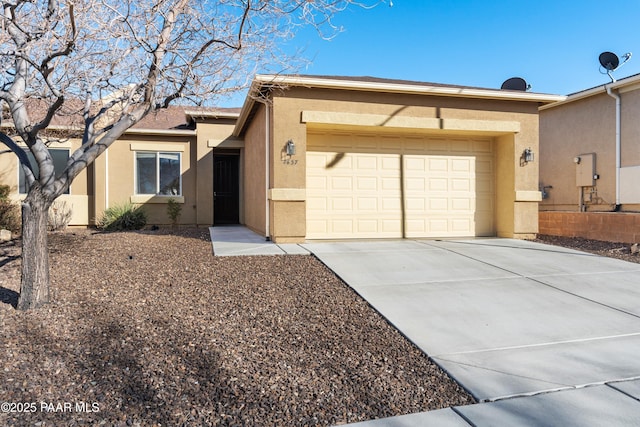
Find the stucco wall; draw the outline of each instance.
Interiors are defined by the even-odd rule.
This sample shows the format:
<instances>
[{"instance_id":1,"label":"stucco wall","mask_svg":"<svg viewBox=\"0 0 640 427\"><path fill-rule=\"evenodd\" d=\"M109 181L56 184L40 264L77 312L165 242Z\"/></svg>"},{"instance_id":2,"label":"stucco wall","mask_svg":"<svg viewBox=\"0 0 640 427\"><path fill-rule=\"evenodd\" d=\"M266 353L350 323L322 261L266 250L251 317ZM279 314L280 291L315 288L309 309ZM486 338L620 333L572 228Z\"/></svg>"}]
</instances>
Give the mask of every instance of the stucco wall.
<instances>
[{"instance_id":1,"label":"stucco wall","mask_svg":"<svg viewBox=\"0 0 640 427\"><path fill-rule=\"evenodd\" d=\"M532 194L538 191L538 159L534 163L520 166L520 156L526 147L538 153L538 111L535 103L395 94L389 94L297 88L292 88L274 95L274 116L272 153L274 157L273 188L305 189L305 160L307 127L312 125L300 120L304 111L314 111L351 114L369 119L375 114L387 118L378 125L360 125L356 128L361 132L405 134L431 134L446 135L474 134L497 137L496 154L498 163L496 179L499 183L497 207L498 234L510 237L529 237L537 232L537 199ZM291 220L306 227L304 215L304 200L286 202ZM275 239L297 240L304 238L304 229L275 229ZM291 138L296 144L295 164L279 161L285 144ZM450 124L448 130L424 127L415 119L422 119L426 122ZM395 126L386 124L402 122L406 123L413 122L418 123L415 127ZM516 201L517 193L527 192L528 196ZM518 131L505 130L515 123ZM341 125L331 124L331 129L339 129ZM278 205L278 201L271 201L274 206Z\"/></svg>"},{"instance_id":2,"label":"stucco wall","mask_svg":"<svg viewBox=\"0 0 640 427\"><path fill-rule=\"evenodd\" d=\"M580 189L576 183L576 165L574 158L582 154L595 153L596 173L599 177L593 187L584 187L584 200L587 211L611 211L616 203L615 100L602 90L601 93L551 108L541 109L540 114L540 186L553 186L547 192L548 196L540 204L540 210L576 211L580 210ZM637 181L640 177L640 153L640 122L637 118L640 110L640 89L630 91L621 91L621 198L622 210L634 211L640 209L640 194L637 190Z\"/></svg>"},{"instance_id":3,"label":"stucco wall","mask_svg":"<svg viewBox=\"0 0 640 427\"><path fill-rule=\"evenodd\" d=\"M69 194L61 195L57 200L66 204L67 208L71 209L72 215L70 226L86 226L90 220L90 206L93 202L92 185L92 176L91 165L89 168L82 171L74 180L71 185ZM10 196L12 200L18 201L23 199L24 195L18 194L19 172L19 163L15 154L11 152L4 152L9 148L5 145L0 143L0 183L1 184L10 186L11 192ZM70 139L57 143L52 143L50 147L55 148L69 149L70 156L80 145L81 141L77 139Z\"/></svg>"},{"instance_id":4,"label":"stucco wall","mask_svg":"<svg viewBox=\"0 0 640 427\"><path fill-rule=\"evenodd\" d=\"M621 149L621 167L625 167L640 166L640 122L639 118L640 114L640 89L636 88L628 91L621 90L621 138L622 142Z\"/></svg>"},{"instance_id":5,"label":"stucco wall","mask_svg":"<svg viewBox=\"0 0 640 427\"><path fill-rule=\"evenodd\" d=\"M266 177L266 153L265 148L267 128L272 128L270 115L268 125L266 106L259 104L255 115L249 124L244 136L243 167L244 185L242 198L244 209L244 224L251 229L266 236L266 194L267 190Z\"/></svg>"},{"instance_id":6,"label":"stucco wall","mask_svg":"<svg viewBox=\"0 0 640 427\"><path fill-rule=\"evenodd\" d=\"M205 226L211 226L214 222L214 170L213 172L214 158L213 160L215 150L232 150L240 152L242 145L240 141L231 136L235 125L235 119L219 119L215 120L197 119L197 145L194 157L197 172L196 177L196 221L198 225Z\"/></svg>"},{"instance_id":7,"label":"stucco wall","mask_svg":"<svg viewBox=\"0 0 640 427\"><path fill-rule=\"evenodd\" d=\"M163 136L125 135L110 146L106 153L102 154L96 161L95 187L96 199L95 216L98 217L109 207L130 202L143 207L148 216L148 224L169 225L171 221L167 213L167 202L169 198L173 198L181 204L182 209L178 224L196 224L196 177L197 171L192 159L195 155L195 138L191 136L179 136L173 137ZM159 196L144 196L135 194L135 151L176 151L181 153L182 197Z\"/></svg>"}]
</instances>

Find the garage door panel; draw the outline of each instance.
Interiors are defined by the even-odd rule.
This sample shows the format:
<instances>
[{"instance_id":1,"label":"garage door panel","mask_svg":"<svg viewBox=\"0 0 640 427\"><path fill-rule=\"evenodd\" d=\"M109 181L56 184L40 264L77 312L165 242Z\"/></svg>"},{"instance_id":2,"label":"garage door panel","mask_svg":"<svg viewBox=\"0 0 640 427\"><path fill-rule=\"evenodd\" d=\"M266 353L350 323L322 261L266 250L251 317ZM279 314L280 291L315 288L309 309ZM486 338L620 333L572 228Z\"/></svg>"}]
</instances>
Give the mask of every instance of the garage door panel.
<instances>
[{"instance_id":1,"label":"garage door panel","mask_svg":"<svg viewBox=\"0 0 640 427\"><path fill-rule=\"evenodd\" d=\"M378 180L374 177L356 177L356 189L359 191L365 191L378 192Z\"/></svg>"},{"instance_id":2,"label":"garage door panel","mask_svg":"<svg viewBox=\"0 0 640 427\"><path fill-rule=\"evenodd\" d=\"M412 211L415 212L424 212L426 208L426 204L424 199L422 198L414 198L408 197L407 196L405 206L406 204L406 210L410 212Z\"/></svg>"},{"instance_id":3,"label":"garage door panel","mask_svg":"<svg viewBox=\"0 0 640 427\"><path fill-rule=\"evenodd\" d=\"M469 179L459 179L453 178L450 182L451 186L451 188L450 186L452 192L470 192L471 188L473 188L472 184Z\"/></svg>"},{"instance_id":4,"label":"garage door panel","mask_svg":"<svg viewBox=\"0 0 640 427\"><path fill-rule=\"evenodd\" d=\"M472 165L475 161L475 159L467 159L455 158L451 160L451 170L454 172L463 172L467 173L473 171Z\"/></svg>"},{"instance_id":5,"label":"garage door panel","mask_svg":"<svg viewBox=\"0 0 640 427\"><path fill-rule=\"evenodd\" d=\"M331 210L336 211L344 211L349 212L353 210L353 199L350 197L334 197L330 199L331 201Z\"/></svg>"},{"instance_id":6,"label":"garage door panel","mask_svg":"<svg viewBox=\"0 0 640 427\"><path fill-rule=\"evenodd\" d=\"M307 180L307 188L311 190L323 190L327 188L327 179L326 177L316 176L310 176Z\"/></svg>"},{"instance_id":7,"label":"garage door panel","mask_svg":"<svg viewBox=\"0 0 640 427\"><path fill-rule=\"evenodd\" d=\"M428 183L427 187L429 191L447 191L448 189L448 180L443 178L435 178L429 177L428 179L427 177Z\"/></svg>"},{"instance_id":8,"label":"garage door panel","mask_svg":"<svg viewBox=\"0 0 640 427\"><path fill-rule=\"evenodd\" d=\"M415 191L416 192L424 192L426 188L425 178L407 178L405 181L405 190L409 192Z\"/></svg>"},{"instance_id":9,"label":"garage door panel","mask_svg":"<svg viewBox=\"0 0 640 427\"><path fill-rule=\"evenodd\" d=\"M442 158L435 157L431 158L427 158L427 163L426 167L422 168L421 171L427 170L431 171L435 173L440 172L444 172L448 171L449 167L449 163L447 158Z\"/></svg>"},{"instance_id":10,"label":"garage door panel","mask_svg":"<svg viewBox=\"0 0 640 427\"><path fill-rule=\"evenodd\" d=\"M459 218L457 219L455 218L451 220L451 230L455 233L462 233L466 236L472 230L472 226L471 222L469 218Z\"/></svg>"},{"instance_id":11,"label":"garage door panel","mask_svg":"<svg viewBox=\"0 0 640 427\"><path fill-rule=\"evenodd\" d=\"M472 213L474 210L472 205L473 203L471 198L464 198L462 199L453 199L452 198L450 208L451 206L451 210L457 212L462 211L470 213Z\"/></svg>"},{"instance_id":12,"label":"garage door panel","mask_svg":"<svg viewBox=\"0 0 640 427\"><path fill-rule=\"evenodd\" d=\"M357 207L360 212L364 212L375 213L379 210L378 205L378 199L373 197L359 197L358 200L358 205Z\"/></svg>"},{"instance_id":13,"label":"garage door panel","mask_svg":"<svg viewBox=\"0 0 640 427\"><path fill-rule=\"evenodd\" d=\"M352 177L337 176L331 177L331 181L329 191L336 191L345 190L351 192L353 188L353 182Z\"/></svg>"},{"instance_id":14,"label":"garage door panel","mask_svg":"<svg viewBox=\"0 0 640 427\"><path fill-rule=\"evenodd\" d=\"M378 170L378 159L375 155L363 156L365 155L356 157L356 164L359 172L365 172L365 170L374 171Z\"/></svg>"},{"instance_id":15,"label":"garage door panel","mask_svg":"<svg viewBox=\"0 0 640 427\"><path fill-rule=\"evenodd\" d=\"M449 237L458 237L478 235L494 235L494 175L493 144L490 139L470 139L422 138L404 139L358 135L340 135L337 144L333 135L313 135L309 138L307 156L307 181L308 185L307 214L307 238ZM329 201L321 204L320 199Z\"/></svg>"}]
</instances>

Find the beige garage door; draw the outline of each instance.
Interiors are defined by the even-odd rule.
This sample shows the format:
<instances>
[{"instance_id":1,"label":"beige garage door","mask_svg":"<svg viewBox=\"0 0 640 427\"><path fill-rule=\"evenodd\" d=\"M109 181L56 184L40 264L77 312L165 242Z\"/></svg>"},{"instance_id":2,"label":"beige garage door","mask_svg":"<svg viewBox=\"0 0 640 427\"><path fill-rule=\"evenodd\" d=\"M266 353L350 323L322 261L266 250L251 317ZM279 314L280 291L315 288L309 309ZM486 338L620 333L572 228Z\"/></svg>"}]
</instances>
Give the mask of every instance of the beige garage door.
<instances>
[{"instance_id":1,"label":"beige garage door","mask_svg":"<svg viewBox=\"0 0 640 427\"><path fill-rule=\"evenodd\" d=\"M490 138L457 138L395 137L348 134L312 134L308 135L307 160L307 239L355 238L434 237L494 236L494 185L493 144Z\"/></svg>"}]
</instances>

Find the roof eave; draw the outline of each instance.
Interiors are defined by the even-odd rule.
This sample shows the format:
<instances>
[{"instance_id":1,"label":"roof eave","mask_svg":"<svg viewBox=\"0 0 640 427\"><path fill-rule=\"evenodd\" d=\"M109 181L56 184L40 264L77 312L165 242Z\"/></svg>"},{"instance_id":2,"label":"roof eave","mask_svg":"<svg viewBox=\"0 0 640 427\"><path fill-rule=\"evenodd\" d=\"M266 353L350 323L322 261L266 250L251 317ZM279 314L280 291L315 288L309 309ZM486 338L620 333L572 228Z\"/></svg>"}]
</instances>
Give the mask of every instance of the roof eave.
<instances>
[{"instance_id":1,"label":"roof eave","mask_svg":"<svg viewBox=\"0 0 640 427\"><path fill-rule=\"evenodd\" d=\"M317 77L277 75L257 75L252 83L249 93L241 110L239 118L234 131L234 136L239 136L242 132L251 111L256 101L254 97L263 86L271 85L284 87L293 86L342 90L349 90L422 95L452 97L532 102L543 104L550 104L565 100L567 96L525 92L446 86L438 86L404 83L378 82L332 79Z\"/></svg>"},{"instance_id":2,"label":"roof eave","mask_svg":"<svg viewBox=\"0 0 640 427\"><path fill-rule=\"evenodd\" d=\"M268 75L258 75L255 80L263 84L269 84L285 86L296 86L352 90L415 94L456 97L481 98L504 100L513 100L546 103L556 102L565 99L567 96L526 92L451 86L434 86L426 84L392 83L346 80L309 77Z\"/></svg>"},{"instance_id":3,"label":"roof eave","mask_svg":"<svg viewBox=\"0 0 640 427\"><path fill-rule=\"evenodd\" d=\"M195 119L197 118L208 119L237 119L241 113L235 112L212 112L194 111L186 110L185 113L186 117Z\"/></svg>"},{"instance_id":4,"label":"roof eave","mask_svg":"<svg viewBox=\"0 0 640 427\"><path fill-rule=\"evenodd\" d=\"M131 128L127 130L126 129L125 134L145 135L168 136L196 136L196 130L184 129L155 129L135 128Z\"/></svg>"},{"instance_id":5,"label":"roof eave","mask_svg":"<svg viewBox=\"0 0 640 427\"><path fill-rule=\"evenodd\" d=\"M538 110L546 110L593 96L607 92L607 88L614 90L619 90L622 88L640 83L640 74L639 74L616 81L608 83L589 89L566 96L564 100L563 100L540 106Z\"/></svg>"},{"instance_id":6,"label":"roof eave","mask_svg":"<svg viewBox=\"0 0 640 427\"><path fill-rule=\"evenodd\" d=\"M124 134L148 135L167 136L192 136L196 135L196 131L187 129L158 129L136 128L128 128ZM46 130L64 131L67 132L82 132L84 128L75 126L59 125L49 125ZM13 127L13 123L1 123L0 128L9 128Z\"/></svg>"},{"instance_id":7,"label":"roof eave","mask_svg":"<svg viewBox=\"0 0 640 427\"><path fill-rule=\"evenodd\" d=\"M259 79L262 75L258 75L254 80L251 85L237 119L236 124L232 133L233 137L238 137L242 134L245 125L253 109L256 102L257 95L259 91L263 84Z\"/></svg>"}]
</instances>

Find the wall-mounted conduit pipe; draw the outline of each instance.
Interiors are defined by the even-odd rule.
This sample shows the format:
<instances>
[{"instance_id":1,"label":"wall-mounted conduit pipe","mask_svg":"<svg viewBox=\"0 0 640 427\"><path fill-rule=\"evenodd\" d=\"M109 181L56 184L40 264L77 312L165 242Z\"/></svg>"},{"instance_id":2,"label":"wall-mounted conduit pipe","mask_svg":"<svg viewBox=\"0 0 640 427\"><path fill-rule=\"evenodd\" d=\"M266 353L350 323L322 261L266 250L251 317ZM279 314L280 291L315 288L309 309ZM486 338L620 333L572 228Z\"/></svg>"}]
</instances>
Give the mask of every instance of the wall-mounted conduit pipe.
<instances>
[{"instance_id":1,"label":"wall-mounted conduit pipe","mask_svg":"<svg viewBox=\"0 0 640 427\"><path fill-rule=\"evenodd\" d=\"M621 206L620 199L620 180L621 158L621 98L618 92L613 92L610 85L605 85L606 89L608 95L615 99L616 110L615 117L616 124L615 145L615 156L616 160L615 179L615 184L616 198L614 211L619 211Z\"/></svg>"}]
</instances>

